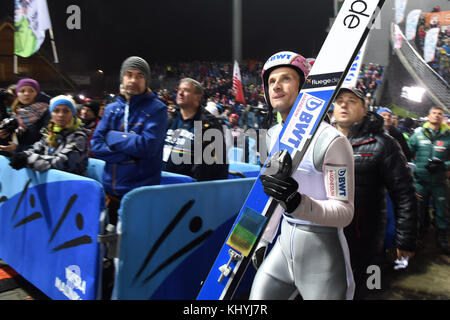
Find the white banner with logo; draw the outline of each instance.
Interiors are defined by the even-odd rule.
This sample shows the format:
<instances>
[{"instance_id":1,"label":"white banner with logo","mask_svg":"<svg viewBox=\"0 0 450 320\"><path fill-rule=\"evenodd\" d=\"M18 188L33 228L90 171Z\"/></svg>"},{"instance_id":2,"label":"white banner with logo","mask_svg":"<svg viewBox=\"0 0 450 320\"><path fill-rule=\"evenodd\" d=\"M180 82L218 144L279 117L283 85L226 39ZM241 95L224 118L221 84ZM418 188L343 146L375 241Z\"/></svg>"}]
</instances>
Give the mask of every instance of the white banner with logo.
<instances>
[{"instance_id":1,"label":"white banner with logo","mask_svg":"<svg viewBox=\"0 0 450 320\"><path fill-rule=\"evenodd\" d=\"M404 20L404 15L407 3L407 0L395 0L395 23L398 24L403 22Z\"/></svg>"},{"instance_id":2,"label":"white banner with logo","mask_svg":"<svg viewBox=\"0 0 450 320\"><path fill-rule=\"evenodd\" d=\"M417 31L417 25L421 14L421 10L420 9L416 9L411 11L410 11L407 17L406 24L406 38L407 40L411 40L415 39Z\"/></svg>"},{"instance_id":3,"label":"white banner with logo","mask_svg":"<svg viewBox=\"0 0 450 320\"><path fill-rule=\"evenodd\" d=\"M440 29L441 28L434 28L430 29L426 32L424 48L424 58L427 63L433 61L434 61L436 49L437 42Z\"/></svg>"}]
</instances>

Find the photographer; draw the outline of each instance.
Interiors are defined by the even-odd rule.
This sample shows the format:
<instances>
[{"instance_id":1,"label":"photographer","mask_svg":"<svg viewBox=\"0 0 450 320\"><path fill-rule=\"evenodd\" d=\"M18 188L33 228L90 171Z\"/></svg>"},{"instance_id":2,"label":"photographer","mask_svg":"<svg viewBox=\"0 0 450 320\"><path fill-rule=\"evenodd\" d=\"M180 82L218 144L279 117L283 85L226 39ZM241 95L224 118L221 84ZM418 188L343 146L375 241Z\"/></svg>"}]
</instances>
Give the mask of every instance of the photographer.
<instances>
[{"instance_id":1,"label":"photographer","mask_svg":"<svg viewBox=\"0 0 450 320\"><path fill-rule=\"evenodd\" d=\"M14 96L9 93L7 89L0 88L0 130L4 129L7 127L11 126L11 122L9 119L8 106L10 106L14 100ZM0 137L0 145L8 145L8 138L4 139ZM6 157L7 153L6 152L0 151L0 155L5 155Z\"/></svg>"},{"instance_id":2,"label":"photographer","mask_svg":"<svg viewBox=\"0 0 450 320\"><path fill-rule=\"evenodd\" d=\"M39 97L40 89L38 82L32 79L22 79L17 84L16 90L17 98L14 102L11 108L11 116L0 123L0 138L7 141L0 146L0 152L5 152L9 155L25 150L41 138L40 131L42 127L46 126L50 118L50 114L48 110L48 103L44 102L37 102Z\"/></svg>"}]
</instances>

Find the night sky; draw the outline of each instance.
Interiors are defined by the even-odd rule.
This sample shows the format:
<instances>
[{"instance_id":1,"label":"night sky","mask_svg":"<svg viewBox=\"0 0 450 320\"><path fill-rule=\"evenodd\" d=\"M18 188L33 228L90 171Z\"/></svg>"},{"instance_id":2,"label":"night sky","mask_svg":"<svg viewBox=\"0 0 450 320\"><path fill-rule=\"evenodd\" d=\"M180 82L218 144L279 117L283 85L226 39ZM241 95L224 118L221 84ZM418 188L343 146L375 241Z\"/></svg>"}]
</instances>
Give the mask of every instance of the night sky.
<instances>
[{"instance_id":1,"label":"night sky","mask_svg":"<svg viewBox=\"0 0 450 320\"><path fill-rule=\"evenodd\" d=\"M101 69L107 72L118 72L121 62L130 55L139 55L154 63L162 62L186 62L194 60L225 61L232 61L232 0L173 0L149 1L135 0L117 1L83 0L47 0L53 27L58 54L62 69L68 72L80 72ZM264 60L277 51L286 50L296 51L307 57L316 56L326 36L326 30L334 11L332 0L311 1L307 0L243 0L243 60L251 59ZM81 8L81 30L68 30L65 23L69 17L65 9L73 3ZM0 19L6 16L13 16L14 0L2 0L0 6ZM48 38L42 48L51 53Z\"/></svg>"}]
</instances>

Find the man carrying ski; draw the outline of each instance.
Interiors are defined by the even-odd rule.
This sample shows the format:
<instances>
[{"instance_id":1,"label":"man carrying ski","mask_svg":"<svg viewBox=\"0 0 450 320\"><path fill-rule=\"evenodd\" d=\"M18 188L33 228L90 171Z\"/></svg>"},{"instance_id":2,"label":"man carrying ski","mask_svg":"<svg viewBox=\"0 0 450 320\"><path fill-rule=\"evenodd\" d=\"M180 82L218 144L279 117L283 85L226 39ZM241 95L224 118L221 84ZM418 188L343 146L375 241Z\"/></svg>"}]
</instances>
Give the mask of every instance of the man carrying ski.
<instances>
[{"instance_id":1,"label":"man carrying ski","mask_svg":"<svg viewBox=\"0 0 450 320\"><path fill-rule=\"evenodd\" d=\"M353 278L349 261L348 248L342 229L352 221L354 209L354 168L352 148L346 138L330 125L324 122L320 126L298 168L291 176L272 172L260 176L266 194L274 198L280 204L274 212L264 233L253 258L253 263L258 270L252 286L250 299L289 299L300 293L303 299L352 299L354 288ZM293 52L284 51L270 57L263 68L262 77L265 97L269 108L278 111L285 122L311 67L304 57ZM270 151L277 142L283 124L278 124L269 130L267 143ZM281 221L281 233L267 258L263 261L268 244L273 241ZM274 163L281 157L291 157L287 152L279 151L268 160Z\"/></svg>"}]
</instances>

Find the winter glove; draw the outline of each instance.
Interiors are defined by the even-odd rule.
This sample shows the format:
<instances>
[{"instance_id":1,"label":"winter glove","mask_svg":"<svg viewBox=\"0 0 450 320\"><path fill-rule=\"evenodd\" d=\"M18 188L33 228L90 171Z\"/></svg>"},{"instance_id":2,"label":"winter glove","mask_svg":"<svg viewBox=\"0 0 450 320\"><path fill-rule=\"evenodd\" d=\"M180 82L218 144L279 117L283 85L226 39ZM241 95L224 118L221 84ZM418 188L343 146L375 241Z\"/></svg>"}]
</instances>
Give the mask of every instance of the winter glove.
<instances>
[{"instance_id":1,"label":"winter glove","mask_svg":"<svg viewBox=\"0 0 450 320\"><path fill-rule=\"evenodd\" d=\"M445 162L437 158L433 157L433 158L428 160L428 164L424 167L429 171L429 173L433 174L446 171L446 167Z\"/></svg>"},{"instance_id":2,"label":"winter glove","mask_svg":"<svg viewBox=\"0 0 450 320\"><path fill-rule=\"evenodd\" d=\"M258 270L262 263L265 258L269 243L266 241L262 239L261 239L257 246L257 247L252 257L252 262L255 269Z\"/></svg>"},{"instance_id":3,"label":"winter glove","mask_svg":"<svg viewBox=\"0 0 450 320\"><path fill-rule=\"evenodd\" d=\"M270 158L266 165L267 170L260 176L260 179L264 188L263 190L267 195L272 197L280 203L280 204L287 213L291 213L300 205L301 199L301 195L297 192L298 188L298 184L290 175L292 168L292 160L289 153L285 150L276 153Z\"/></svg>"},{"instance_id":4,"label":"winter glove","mask_svg":"<svg viewBox=\"0 0 450 320\"><path fill-rule=\"evenodd\" d=\"M18 170L19 170L26 167L27 163L27 160L28 156L23 152L17 152L19 153L15 153L10 159L10 166L15 169Z\"/></svg>"}]
</instances>

